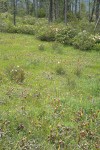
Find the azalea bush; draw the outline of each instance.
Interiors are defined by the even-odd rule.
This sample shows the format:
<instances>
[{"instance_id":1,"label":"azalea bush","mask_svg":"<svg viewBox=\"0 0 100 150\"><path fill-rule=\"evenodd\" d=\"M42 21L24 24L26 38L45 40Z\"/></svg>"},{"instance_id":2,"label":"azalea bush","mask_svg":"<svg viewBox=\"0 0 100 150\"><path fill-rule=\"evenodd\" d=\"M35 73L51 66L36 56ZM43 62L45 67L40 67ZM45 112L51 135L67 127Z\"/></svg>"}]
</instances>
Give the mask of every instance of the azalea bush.
<instances>
[{"instance_id":1,"label":"azalea bush","mask_svg":"<svg viewBox=\"0 0 100 150\"><path fill-rule=\"evenodd\" d=\"M93 49L97 51L100 51L100 43L98 43L94 45Z\"/></svg>"},{"instance_id":2,"label":"azalea bush","mask_svg":"<svg viewBox=\"0 0 100 150\"><path fill-rule=\"evenodd\" d=\"M75 21L74 24L76 27L77 25L77 28L81 31L87 30L86 31L93 34L94 33L95 23L96 22L90 22L85 18L81 19L83 20L78 20L78 21L75 25Z\"/></svg>"},{"instance_id":3,"label":"azalea bush","mask_svg":"<svg viewBox=\"0 0 100 150\"><path fill-rule=\"evenodd\" d=\"M84 31L77 33L79 34L75 36L73 40L73 46L76 48L83 50L91 50L95 44L95 41L94 40L88 32L84 30Z\"/></svg>"},{"instance_id":4,"label":"azalea bush","mask_svg":"<svg viewBox=\"0 0 100 150\"><path fill-rule=\"evenodd\" d=\"M7 24L5 23L0 19L0 32L5 32L7 27Z\"/></svg>"},{"instance_id":5,"label":"azalea bush","mask_svg":"<svg viewBox=\"0 0 100 150\"><path fill-rule=\"evenodd\" d=\"M62 28L58 30L58 32L56 34L56 40L60 42L61 43L69 45L72 45L72 39L77 35L77 31L72 27L68 25L68 26Z\"/></svg>"},{"instance_id":6,"label":"azalea bush","mask_svg":"<svg viewBox=\"0 0 100 150\"><path fill-rule=\"evenodd\" d=\"M100 43L100 35L98 34L97 34L93 36L92 37L95 42L96 43Z\"/></svg>"},{"instance_id":7,"label":"azalea bush","mask_svg":"<svg viewBox=\"0 0 100 150\"><path fill-rule=\"evenodd\" d=\"M29 34L34 35L35 33L34 27L31 25L21 25L15 26L11 24L7 24L9 25L5 26L4 30L7 32L12 33L16 33Z\"/></svg>"},{"instance_id":8,"label":"azalea bush","mask_svg":"<svg viewBox=\"0 0 100 150\"><path fill-rule=\"evenodd\" d=\"M39 39L42 41L55 41L55 36L57 31L55 27L53 26L43 26L39 31L37 37Z\"/></svg>"},{"instance_id":9,"label":"azalea bush","mask_svg":"<svg viewBox=\"0 0 100 150\"><path fill-rule=\"evenodd\" d=\"M31 25L19 25L21 26L16 26L15 28L17 33L31 34L34 35L35 33L34 27Z\"/></svg>"},{"instance_id":10,"label":"azalea bush","mask_svg":"<svg viewBox=\"0 0 100 150\"><path fill-rule=\"evenodd\" d=\"M37 20L33 17L29 16L25 16L22 21L23 24L34 25L36 21Z\"/></svg>"}]
</instances>

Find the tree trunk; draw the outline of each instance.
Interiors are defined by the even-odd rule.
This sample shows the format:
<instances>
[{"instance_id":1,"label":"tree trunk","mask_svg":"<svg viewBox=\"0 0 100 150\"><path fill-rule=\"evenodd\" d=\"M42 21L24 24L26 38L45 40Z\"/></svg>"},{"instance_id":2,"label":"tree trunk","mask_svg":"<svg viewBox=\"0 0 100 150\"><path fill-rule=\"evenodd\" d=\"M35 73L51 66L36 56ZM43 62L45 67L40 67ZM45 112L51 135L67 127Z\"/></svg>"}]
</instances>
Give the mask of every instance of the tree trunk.
<instances>
[{"instance_id":1,"label":"tree trunk","mask_svg":"<svg viewBox=\"0 0 100 150\"><path fill-rule=\"evenodd\" d=\"M59 5L58 1L56 0L56 19L58 19L59 15L59 9L58 5Z\"/></svg>"},{"instance_id":2,"label":"tree trunk","mask_svg":"<svg viewBox=\"0 0 100 150\"><path fill-rule=\"evenodd\" d=\"M35 1L33 0L32 7L32 12L34 16L35 14Z\"/></svg>"},{"instance_id":3,"label":"tree trunk","mask_svg":"<svg viewBox=\"0 0 100 150\"><path fill-rule=\"evenodd\" d=\"M38 4L37 0L35 0L35 17L39 18L38 17Z\"/></svg>"},{"instance_id":4,"label":"tree trunk","mask_svg":"<svg viewBox=\"0 0 100 150\"><path fill-rule=\"evenodd\" d=\"M89 21L90 19L91 9L90 0L89 1Z\"/></svg>"},{"instance_id":5,"label":"tree trunk","mask_svg":"<svg viewBox=\"0 0 100 150\"><path fill-rule=\"evenodd\" d=\"M53 0L50 0L49 9L49 22L52 22L53 20Z\"/></svg>"},{"instance_id":6,"label":"tree trunk","mask_svg":"<svg viewBox=\"0 0 100 150\"><path fill-rule=\"evenodd\" d=\"M81 4L80 0L79 1L79 17L81 17Z\"/></svg>"},{"instance_id":7,"label":"tree trunk","mask_svg":"<svg viewBox=\"0 0 100 150\"><path fill-rule=\"evenodd\" d=\"M29 14L29 0L25 0L26 2L26 12L28 16Z\"/></svg>"},{"instance_id":8,"label":"tree trunk","mask_svg":"<svg viewBox=\"0 0 100 150\"><path fill-rule=\"evenodd\" d=\"M14 0L13 3L13 17L14 25L16 25L16 0Z\"/></svg>"},{"instance_id":9,"label":"tree trunk","mask_svg":"<svg viewBox=\"0 0 100 150\"><path fill-rule=\"evenodd\" d=\"M96 0L94 0L93 4L92 13L90 18L90 22L94 21L93 20L93 16L95 9Z\"/></svg>"},{"instance_id":10,"label":"tree trunk","mask_svg":"<svg viewBox=\"0 0 100 150\"><path fill-rule=\"evenodd\" d=\"M96 21L97 21L99 17L100 7L100 0L97 0L96 5Z\"/></svg>"},{"instance_id":11,"label":"tree trunk","mask_svg":"<svg viewBox=\"0 0 100 150\"><path fill-rule=\"evenodd\" d=\"M66 26L67 24L67 0L64 0L64 20Z\"/></svg>"},{"instance_id":12,"label":"tree trunk","mask_svg":"<svg viewBox=\"0 0 100 150\"><path fill-rule=\"evenodd\" d=\"M75 0L75 14L77 14L77 4L78 0Z\"/></svg>"}]
</instances>

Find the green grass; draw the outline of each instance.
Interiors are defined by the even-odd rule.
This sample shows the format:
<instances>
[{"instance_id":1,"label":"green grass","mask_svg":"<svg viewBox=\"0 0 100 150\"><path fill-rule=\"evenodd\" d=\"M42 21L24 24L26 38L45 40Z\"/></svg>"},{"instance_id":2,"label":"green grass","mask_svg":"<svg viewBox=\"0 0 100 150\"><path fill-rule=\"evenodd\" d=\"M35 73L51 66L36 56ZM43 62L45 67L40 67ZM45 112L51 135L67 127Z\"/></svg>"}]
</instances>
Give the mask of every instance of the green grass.
<instances>
[{"instance_id":1,"label":"green grass","mask_svg":"<svg viewBox=\"0 0 100 150\"><path fill-rule=\"evenodd\" d=\"M3 150L20 150L25 149L53 150L57 149L72 150L89 149L94 150L99 149L99 140L100 132L99 128L100 110L100 52L92 51L86 52L75 49L71 47L65 47L58 44L58 49L52 47L52 43L37 41L35 37L30 35L12 34L0 33L0 149ZM22 83L16 82L16 78L12 79L11 72L12 69L18 66L21 68L25 74L25 78ZM43 50L40 50L38 46L43 44Z\"/></svg>"}]
</instances>

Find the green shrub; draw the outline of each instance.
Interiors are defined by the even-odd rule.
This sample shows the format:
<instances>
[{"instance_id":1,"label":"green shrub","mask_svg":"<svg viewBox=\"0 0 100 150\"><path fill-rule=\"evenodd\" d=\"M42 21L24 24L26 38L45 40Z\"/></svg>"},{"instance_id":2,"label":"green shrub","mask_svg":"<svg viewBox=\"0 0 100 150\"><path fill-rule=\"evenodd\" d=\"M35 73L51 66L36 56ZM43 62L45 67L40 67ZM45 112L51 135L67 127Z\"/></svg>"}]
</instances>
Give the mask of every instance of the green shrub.
<instances>
[{"instance_id":1,"label":"green shrub","mask_svg":"<svg viewBox=\"0 0 100 150\"><path fill-rule=\"evenodd\" d=\"M100 51L100 43L98 43L94 45L93 49L97 51Z\"/></svg>"},{"instance_id":2,"label":"green shrub","mask_svg":"<svg viewBox=\"0 0 100 150\"><path fill-rule=\"evenodd\" d=\"M37 38L41 40L42 41L55 41L55 39L56 29L52 26L46 26L48 27L45 26L41 28L38 32Z\"/></svg>"},{"instance_id":3,"label":"green shrub","mask_svg":"<svg viewBox=\"0 0 100 150\"><path fill-rule=\"evenodd\" d=\"M38 48L40 51L44 51L45 49L45 45L44 44L40 44L38 47Z\"/></svg>"},{"instance_id":4,"label":"green shrub","mask_svg":"<svg viewBox=\"0 0 100 150\"><path fill-rule=\"evenodd\" d=\"M100 35L99 34L95 34L97 35L93 36L93 38L95 42L96 43L100 43Z\"/></svg>"},{"instance_id":5,"label":"green shrub","mask_svg":"<svg viewBox=\"0 0 100 150\"><path fill-rule=\"evenodd\" d=\"M22 23L24 24L33 25L35 24L36 20L34 17L29 16L25 16L23 19Z\"/></svg>"},{"instance_id":6,"label":"green shrub","mask_svg":"<svg viewBox=\"0 0 100 150\"><path fill-rule=\"evenodd\" d=\"M57 75L65 75L66 74L65 70L61 64L60 64L56 67L56 71Z\"/></svg>"},{"instance_id":7,"label":"green shrub","mask_svg":"<svg viewBox=\"0 0 100 150\"><path fill-rule=\"evenodd\" d=\"M38 11L38 17L40 18L44 18L46 16L46 12L45 12L44 8L40 8Z\"/></svg>"},{"instance_id":8,"label":"green shrub","mask_svg":"<svg viewBox=\"0 0 100 150\"><path fill-rule=\"evenodd\" d=\"M14 27L16 28L17 33L21 33L34 35L35 33L34 27L31 25L22 25Z\"/></svg>"},{"instance_id":9,"label":"green shrub","mask_svg":"<svg viewBox=\"0 0 100 150\"><path fill-rule=\"evenodd\" d=\"M5 32L6 28L7 24L6 26L6 22L5 24L0 18L0 32Z\"/></svg>"},{"instance_id":10,"label":"green shrub","mask_svg":"<svg viewBox=\"0 0 100 150\"><path fill-rule=\"evenodd\" d=\"M6 32L11 33L17 33L17 27L11 24L7 24L5 30Z\"/></svg>"},{"instance_id":11,"label":"green shrub","mask_svg":"<svg viewBox=\"0 0 100 150\"><path fill-rule=\"evenodd\" d=\"M20 25L16 26L9 24L5 26L4 31L11 33L18 33L29 34L34 35L35 33L34 27L31 25Z\"/></svg>"},{"instance_id":12,"label":"green shrub","mask_svg":"<svg viewBox=\"0 0 100 150\"><path fill-rule=\"evenodd\" d=\"M7 21L12 20L13 17L10 13L6 12L4 13L0 13L0 18L4 21L6 21L9 20Z\"/></svg>"},{"instance_id":13,"label":"green shrub","mask_svg":"<svg viewBox=\"0 0 100 150\"><path fill-rule=\"evenodd\" d=\"M92 47L93 49L93 47L95 43L95 42L89 33L84 30L83 32L79 32L78 35L75 36L73 40L73 45L74 47L79 49L82 50L91 50Z\"/></svg>"},{"instance_id":14,"label":"green shrub","mask_svg":"<svg viewBox=\"0 0 100 150\"><path fill-rule=\"evenodd\" d=\"M62 52L62 45L59 43L55 41L55 42L52 43L52 47L53 51L61 54Z\"/></svg>"},{"instance_id":15,"label":"green shrub","mask_svg":"<svg viewBox=\"0 0 100 150\"><path fill-rule=\"evenodd\" d=\"M90 33L93 33L94 31L95 26L95 22L91 22L91 24L87 19L83 18L83 19L77 22L77 28L80 28L78 29L82 31L85 30Z\"/></svg>"},{"instance_id":16,"label":"green shrub","mask_svg":"<svg viewBox=\"0 0 100 150\"><path fill-rule=\"evenodd\" d=\"M11 80L15 81L17 83L23 83L24 79L25 79L25 75L24 71L21 67L17 66L12 66L14 67L10 66L7 70L7 72Z\"/></svg>"},{"instance_id":17,"label":"green shrub","mask_svg":"<svg viewBox=\"0 0 100 150\"><path fill-rule=\"evenodd\" d=\"M68 25L69 26L63 27L63 28L58 30L56 34L56 40L60 42L61 43L65 44L72 45L72 40L75 36L77 33L77 31L72 27Z\"/></svg>"}]
</instances>

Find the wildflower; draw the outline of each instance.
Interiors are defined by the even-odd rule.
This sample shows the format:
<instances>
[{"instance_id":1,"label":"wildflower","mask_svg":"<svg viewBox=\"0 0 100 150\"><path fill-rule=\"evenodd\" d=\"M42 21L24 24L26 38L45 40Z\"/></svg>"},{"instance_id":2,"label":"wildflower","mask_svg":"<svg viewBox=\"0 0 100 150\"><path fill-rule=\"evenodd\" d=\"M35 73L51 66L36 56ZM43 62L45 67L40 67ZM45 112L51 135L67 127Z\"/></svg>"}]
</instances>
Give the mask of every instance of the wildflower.
<instances>
[{"instance_id":1,"label":"wildflower","mask_svg":"<svg viewBox=\"0 0 100 150\"><path fill-rule=\"evenodd\" d=\"M12 68L11 72L15 71L13 70Z\"/></svg>"},{"instance_id":2,"label":"wildflower","mask_svg":"<svg viewBox=\"0 0 100 150\"><path fill-rule=\"evenodd\" d=\"M56 28L56 32L58 32L58 28Z\"/></svg>"}]
</instances>

